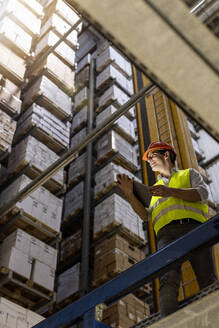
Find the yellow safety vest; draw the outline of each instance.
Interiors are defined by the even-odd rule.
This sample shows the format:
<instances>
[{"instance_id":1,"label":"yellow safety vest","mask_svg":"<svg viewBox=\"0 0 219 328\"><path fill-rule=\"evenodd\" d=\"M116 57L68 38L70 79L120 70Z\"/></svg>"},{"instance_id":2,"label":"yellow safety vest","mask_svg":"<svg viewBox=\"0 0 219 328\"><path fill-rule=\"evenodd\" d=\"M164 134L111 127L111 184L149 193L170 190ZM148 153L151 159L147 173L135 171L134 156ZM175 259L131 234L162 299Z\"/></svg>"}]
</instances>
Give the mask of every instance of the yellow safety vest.
<instances>
[{"instance_id":1,"label":"yellow safety vest","mask_svg":"<svg viewBox=\"0 0 219 328\"><path fill-rule=\"evenodd\" d=\"M203 223L208 220L208 207L207 203L203 203L200 201L194 202L186 201L176 197L158 197L152 196L150 206L152 210L152 222L156 235L160 229L174 220L179 220L185 218L191 218ZM190 179L190 168L185 170L180 170L174 173L171 178L169 182L168 187L179 188L191 188ZM165 185L163 180L161 179L154 185Z\"/></svg>"}]
</instances>

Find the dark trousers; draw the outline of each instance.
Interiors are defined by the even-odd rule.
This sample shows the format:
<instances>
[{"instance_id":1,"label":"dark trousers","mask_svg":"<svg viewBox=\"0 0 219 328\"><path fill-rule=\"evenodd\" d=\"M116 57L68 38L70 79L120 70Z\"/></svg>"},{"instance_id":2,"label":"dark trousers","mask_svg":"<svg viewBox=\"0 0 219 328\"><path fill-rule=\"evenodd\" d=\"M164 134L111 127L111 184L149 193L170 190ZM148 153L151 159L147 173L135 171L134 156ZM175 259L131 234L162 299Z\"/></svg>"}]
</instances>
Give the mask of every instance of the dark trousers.
<instances>
[{"instance_id":1,"label":"dark trousers","mask_svg":"<svg viewBox=\"0 0 219 328\"><path fill-rule=\"evenodd\" d=\"M160 279L160 291L159 295L160 305L160 312L162 317L166 316L171 313L176 311L178 308L178 300L177 302L179 288L181 279L181 264L177 265L170 271L164 274ZM216 276L214 272L214 268L212 256L212 248L206 248L199 253L201 254L196 254L191 257L190 260L192 266L199 284L200 289L205 287L212 283L216 280ZM157 238L157 242L158 250L172 242L190 231L197 227L200 223L193 220L190 222L181 224L171 223L162 228L158 233Z\"/></svg>"}]
</instances>

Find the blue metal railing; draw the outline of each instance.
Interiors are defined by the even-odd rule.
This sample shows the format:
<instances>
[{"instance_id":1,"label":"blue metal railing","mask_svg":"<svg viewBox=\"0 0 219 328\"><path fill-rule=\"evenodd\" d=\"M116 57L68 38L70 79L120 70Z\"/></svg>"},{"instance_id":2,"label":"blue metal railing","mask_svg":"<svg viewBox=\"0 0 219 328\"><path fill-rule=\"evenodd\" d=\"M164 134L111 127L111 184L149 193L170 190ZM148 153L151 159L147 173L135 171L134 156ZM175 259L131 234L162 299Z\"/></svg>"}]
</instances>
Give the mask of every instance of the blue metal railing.
<instances>
[{"instance_id":1,"label":"blue metal railing","mask_svg":"<svg viewBox=\"0 0 219 328\"><path fill-rule=\"evenodd\" d=\"M186 259L189 259L190 253L199 252L201 248L215 244L219 239L219 212L218 214L205 223L202 224L192 231L138 263L111 280L86 295L55 314L36 325L32 328L63 328L75 320L81 317L100 303L110 304L116 301L120 298L132 292L149 281L169 270L173 266L176 261L181 262ZM86 328L97 327L99 323L87 321Z\"/></svg>"}]
</instances>

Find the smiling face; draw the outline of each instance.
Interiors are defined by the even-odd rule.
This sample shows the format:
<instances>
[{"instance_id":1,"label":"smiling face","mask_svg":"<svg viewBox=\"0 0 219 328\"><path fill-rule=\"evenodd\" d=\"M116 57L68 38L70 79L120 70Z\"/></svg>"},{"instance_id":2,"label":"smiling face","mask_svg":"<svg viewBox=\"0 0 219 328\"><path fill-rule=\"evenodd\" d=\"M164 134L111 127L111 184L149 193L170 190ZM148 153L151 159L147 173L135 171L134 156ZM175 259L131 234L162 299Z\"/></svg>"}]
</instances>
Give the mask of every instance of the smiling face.
<instances>
[{"instance_id":1,"label":"smiling face","mask_svg":"<svg viewBox=\"0 0 219 328\"><path fill-rule=\"evenodd\" d=\"M166 156L167 152L163 153L161 153L158 151L150 151L148 154L147 158L147 162L150 164L151 168L154 172L162 172L166 165Z\"/></svg>"}]
</instances>

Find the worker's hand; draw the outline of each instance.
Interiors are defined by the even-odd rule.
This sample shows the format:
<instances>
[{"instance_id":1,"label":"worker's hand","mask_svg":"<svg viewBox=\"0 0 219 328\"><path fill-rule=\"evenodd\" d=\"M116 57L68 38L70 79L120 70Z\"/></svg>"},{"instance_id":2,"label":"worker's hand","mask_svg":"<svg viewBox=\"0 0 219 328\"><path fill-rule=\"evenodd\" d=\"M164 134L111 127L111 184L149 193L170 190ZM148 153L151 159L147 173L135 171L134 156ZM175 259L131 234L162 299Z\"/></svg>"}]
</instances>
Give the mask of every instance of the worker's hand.
<instances>
[{"instance_id":1,"label":"worker's hand","mask_svg":"<svg viewBox=\"0 0 219 328\"><path fill-rule=\"evenodd\" d=\"M168 197L174 196L173 195L173 188L170 188L163 185L157 185L149 187L150 194L153 196Z\"/></svg>"},{"instance_id":2,"label":"worker's hand","mask_svg":"<svg viewBox=\"0 0 219 328\"><path fill-rule=\"evenodd\" d=\"M124 193L127 198L133 194L133 184L134 178L130 179L127 174L118 174L116 183L119 187Z\"/></svg>"}]
</instances>

